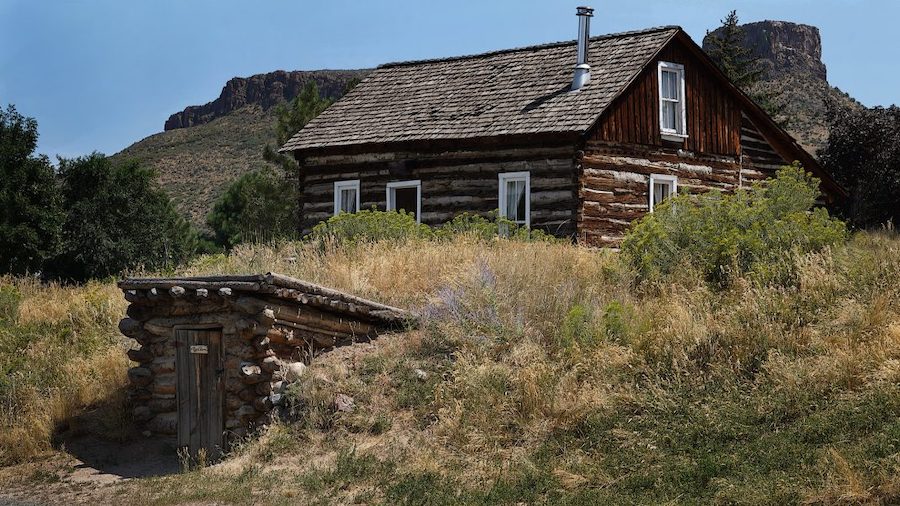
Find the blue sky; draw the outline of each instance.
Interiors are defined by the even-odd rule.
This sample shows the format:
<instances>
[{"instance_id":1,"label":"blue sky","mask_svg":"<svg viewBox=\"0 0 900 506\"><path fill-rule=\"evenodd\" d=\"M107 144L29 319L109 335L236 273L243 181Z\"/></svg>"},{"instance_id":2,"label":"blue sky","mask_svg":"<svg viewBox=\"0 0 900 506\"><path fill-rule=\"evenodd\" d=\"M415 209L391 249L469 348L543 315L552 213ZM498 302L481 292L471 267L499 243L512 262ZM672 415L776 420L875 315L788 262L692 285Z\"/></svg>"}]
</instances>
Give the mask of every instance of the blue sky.
<instances>
[{"instance_id":1,"label":"blue sky","mask_svg":"<svg viewBox=\"0 0 900 506\"><path fill-rule=\"evenodd\" d=\"M111 154L148 135L159 132L170 113L215 99L228 78L277 70L374 67L382 62L456 55L575 38L576 30L575 6L583 4L594 6L593 35L670 24L682 25L699 43L707 29L714 28L730 9L736 9L743 22L774 19L814 24L821 29L829 81L869 106L897 103L900 68L895 63L898 53L896 20L900 18L900 3L896 0L650 0L634 1L482 0L478 1L344 0L339 2L195 0L0 0L0 105L14 103L22 114L37 118L41 135L39 151L49 155L76 156L96 150Z\"/></svg>"}]
</instances>

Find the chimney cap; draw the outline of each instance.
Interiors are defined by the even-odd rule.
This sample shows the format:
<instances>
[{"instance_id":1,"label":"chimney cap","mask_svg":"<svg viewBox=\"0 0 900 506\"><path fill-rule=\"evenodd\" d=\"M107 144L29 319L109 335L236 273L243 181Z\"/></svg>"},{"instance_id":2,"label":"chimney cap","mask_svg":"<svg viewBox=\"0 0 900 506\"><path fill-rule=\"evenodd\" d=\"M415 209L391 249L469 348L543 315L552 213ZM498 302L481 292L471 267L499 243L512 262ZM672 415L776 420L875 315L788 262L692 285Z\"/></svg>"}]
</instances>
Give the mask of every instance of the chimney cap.
<instances>
[{"instance_id":1,"label":"chimney cap","mask_svg":"<svg viewBox=\"0 0 900 506\"><path fill-rule=\"evenodd\" d=\"M590 7L586 6L581 6L577 7L577 15L580 16L584 16L593 17L593 13L594 9Z\"/></svg>"}]
</instances>

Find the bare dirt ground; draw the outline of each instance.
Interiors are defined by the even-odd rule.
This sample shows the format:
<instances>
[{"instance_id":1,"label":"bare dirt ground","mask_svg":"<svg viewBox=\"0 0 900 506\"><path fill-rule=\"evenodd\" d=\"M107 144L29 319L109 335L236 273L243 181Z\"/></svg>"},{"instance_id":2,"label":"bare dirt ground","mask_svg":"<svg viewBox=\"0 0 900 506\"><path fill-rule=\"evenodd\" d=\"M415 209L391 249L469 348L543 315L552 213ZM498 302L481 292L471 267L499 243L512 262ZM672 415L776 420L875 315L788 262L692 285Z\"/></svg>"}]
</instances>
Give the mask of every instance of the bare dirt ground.
<instances>
[{"instance_id":1,"label":"bare dirt ground","mask_svg":"<svg viewBox=\"0 0 900 506\"><path fill-rule=\"evenodd\" d=\"M65 505L91 503L98 504L113 504L116 490L126 481L131 479L172 474L180 471L179 460L172 441L155 439L133 439L122 443L106 441L86 434L63 442L59 449L48 453L44 458L38 461L0 469L0 506L10 506Z\"/></svg>"}]
</instances>

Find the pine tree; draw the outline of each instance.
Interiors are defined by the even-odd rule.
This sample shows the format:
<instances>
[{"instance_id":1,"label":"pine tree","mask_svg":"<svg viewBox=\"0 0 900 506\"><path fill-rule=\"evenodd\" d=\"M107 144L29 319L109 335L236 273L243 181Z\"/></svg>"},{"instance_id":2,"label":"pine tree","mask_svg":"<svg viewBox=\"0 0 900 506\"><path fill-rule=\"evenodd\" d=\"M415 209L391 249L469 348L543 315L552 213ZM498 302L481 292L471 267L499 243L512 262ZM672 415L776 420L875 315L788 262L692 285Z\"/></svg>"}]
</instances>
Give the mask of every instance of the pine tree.
<instances>
[{"instance_id":1,"label":"pine tree","mask_svg":"<svg viewBox=\"0 0 900 506\"><path fill-rule=\"evenodd\" d=\"M762 77L763 72L760 65L759 58L755 57L752 50L744 45L744 32L739 23L737 12L733 9L721 22L721 27L714 33L707 31L706 40L710 48L707 53L717 64L731 81L745 91L758 82Z\"/></svg>"},{"instance_id":2,"label":"pine tree","mask_svg":"<svg viewBox=\"0 0 900 506\"><path fill-rule=\"evenodd\" d=\"M777 119L783 127L787 125L788 119L783 116L784 107L776 103L774 96L758 85L764 77L764 70L759 58L755 56L753 50L745 44L745 36L736 10L732 10L721 22L721 26L714 32L707 31L704 41L707 48L707 53L728 78L742 90L772 117Z\"/></svg>"},{"instance_id":3,"label":"pine tree","mask_svg":"<svg viewBox=\"0 0 900 506\"><path fill-rule=\"evenodd\" d=\"M314 81L310 81L304 87L300 94L287 104L282 104L276 111L277 118L275 127L277 143L279 147L283 145L296 133L334 102L330 99L322 96L319 91L318 87ZM268 144L264 148L263 159L279 166L289 175L293 173L297 167L293 157L279 153L277 149Z\"/></svg>"},{"instance_id":4,"label":"pine tree","mask_svg":"<svg viewBox=\"0 0 900 506\"><path fill-rule=\"evenodd\" d=\"M292 238L296 231L298 220L296 200L297 187L293 184L285 184L283 177L268 166L261 169L245 174L231 184L224 194L220 197L207 219L207 223L213 231L216 244L228 248L247 242L264 242Z\"/></svg>"}]
</instances>

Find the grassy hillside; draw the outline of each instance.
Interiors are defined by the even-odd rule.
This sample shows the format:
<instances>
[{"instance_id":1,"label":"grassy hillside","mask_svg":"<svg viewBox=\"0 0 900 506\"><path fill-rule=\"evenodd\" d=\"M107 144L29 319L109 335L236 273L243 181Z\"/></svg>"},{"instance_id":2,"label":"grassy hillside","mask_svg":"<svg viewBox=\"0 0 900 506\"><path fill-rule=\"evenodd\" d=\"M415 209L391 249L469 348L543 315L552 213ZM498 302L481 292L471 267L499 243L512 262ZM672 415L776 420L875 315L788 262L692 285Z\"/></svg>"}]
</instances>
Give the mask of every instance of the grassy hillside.
<instances>
[{"instance_id":1,"label":"grassy hillside","mask_svg":"<svg viewBox=\"0 0 900 506\"><path fill-rule=\"evenodd\" d=\"M114 156L118 159L135 158L158 171L160 184L172 197L179 210L191 219L196 225L204 227L206 215L227 186L241 175L265 163L262 158L262 151L266 143L275 144L274 121L274 109L266 111L255 105L248 105L204 124L155 134L136 143Z\"/></svg>"},{"instance_id":2,"label":"grassy hillside","mask_svg":"<svg viewBox=\"0 0 900 506\"><path fill-rule=\"evenodd\" d=\"M725 292L714 291L688 270L660 285L638 287L619 255L559 244L457 238L447 242L380 243L341 249L292 243L274 247L241 247L228 256L203 257L181 271L185 274L278 271L419 311L423 327L321 356L291 393L293 414L237 448L223 464L160 478L136 479L111 485L78 485L67 477L73 463L48 450L52 426L88 415L91 427L115 426L118 400L97 398L123 384L122 345L113 324L125 307L110 283L75 289L43 287L21 280L4 279L0 331L0 407L0 456L9 464L26 461L0 471L5 493L21 492L51 502L63 502L74 489L81 500L122 504L345 504L349 503L466 504L894 504L900 501L900 293L900 238L891 233L860 233L848 243L823 253L797 259L800 283L796 288L761 287L741 280ZM338 392L355 398L355 411L339 412L331 406Z\"/></svg>"},{"instance_id":3,"label":"grassy hillside","mask_svg":"<svg viewBox=\"0 0 900 506\"><path fill-rule=\"evenodd\" d=\"M862 107L860 103L838 88L830 86L826 81L813 79L801 73L784 73L778 77L760 83L755 87L772 98L772 102L779 110L778 120L787 120L785 128L801 145L805 150L814 155L827 144L829 132L828 117L828 104L839 110L856 110Z\"/></svg>"}]
</instances>

